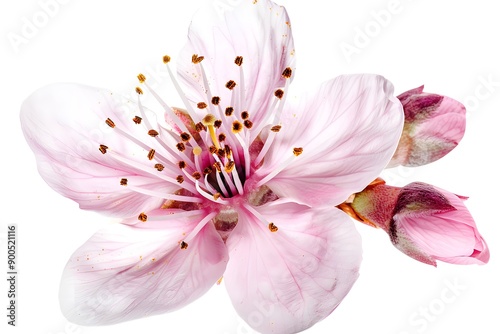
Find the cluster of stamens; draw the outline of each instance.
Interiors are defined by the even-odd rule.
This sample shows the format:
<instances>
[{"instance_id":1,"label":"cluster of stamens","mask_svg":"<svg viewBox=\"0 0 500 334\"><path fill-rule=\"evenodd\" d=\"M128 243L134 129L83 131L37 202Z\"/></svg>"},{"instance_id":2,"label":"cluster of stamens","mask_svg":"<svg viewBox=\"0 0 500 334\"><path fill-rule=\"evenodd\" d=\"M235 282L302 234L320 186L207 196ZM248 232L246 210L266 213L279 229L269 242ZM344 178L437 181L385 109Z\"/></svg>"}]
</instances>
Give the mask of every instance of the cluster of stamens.
<instances>
[{"instance_id":1,"label":"cluster of stamens","mask_svg":"<svg viewBox=\"0 0 500 334\"><path fill-rule=\"evenodd\" d=\"M194 54L191 60L201 73L207 93L207 99L193 106L186 98L169 67L170 57L165 55L163 59L173 83L185 105L186 111L170 107L148 84L145 74L139 74L137 78L161 105L166 113L167 126L158 125L154 129L142 105L140 96L144 94L143 88L137 87L139 114L131 119L134 124L145 129L145 133L156 142L153 149L150 141L141 139L123 130L109 118L104 122L123 137L144 149L146 160L142 163L120 155L104 144L100 145L99 149L102 154L111 154L112 158L131 165L170 183L178 185L180 190L174 194L157 193L134 184L126 178L121 178L118 183L135 191L165 199L169 203L186 203L194 214L198 212L197 208L206 200L227 206L231 197L244 194L244 185L253 170L259 167L278 132L281 128L279 121L289 83L287 79L285 89L277 89L274 93L275 100L265 121L259 123L259 129L255 129L251 113L241 105L229 105L222 107L223 99L211 93L202 63L204 57ZM230 101L245 101L244 79L242 66L244 57L238 56L234 62L240 69L240 84L233 80L226 81L225 87L233 94L238 94L238 98ZM259 132L270 123L269 132L264 142L260 139ZM258 154L250 155L250 146L260 140ZM278 168L275 172L258 182L257 186L261 186L282 169ZM293 71L288 66L281 75L289 80ZM146 222L149 218L144 212L137 217L139 221ZM302 148L293 148L293 157L302 154ZM275 232L279 229L272 223L268 223L269 230ZM185 239L180 244L181 249L186 249L188 245ZM208 216L203 220L214 218L215 213Z\"/></svg>"}]
</instances>

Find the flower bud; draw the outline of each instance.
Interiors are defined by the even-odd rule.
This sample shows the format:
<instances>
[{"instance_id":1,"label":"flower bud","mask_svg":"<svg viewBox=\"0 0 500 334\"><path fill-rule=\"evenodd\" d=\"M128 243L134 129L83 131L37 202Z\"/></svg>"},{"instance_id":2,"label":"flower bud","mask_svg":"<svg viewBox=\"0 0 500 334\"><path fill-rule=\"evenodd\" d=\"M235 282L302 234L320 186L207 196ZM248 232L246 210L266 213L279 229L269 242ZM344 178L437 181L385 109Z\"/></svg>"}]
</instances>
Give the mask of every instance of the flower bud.
<instances>
[{"instance_id":1,"label":"flower bud","mask_svg":"<svg viewBox=\"0 0 500 334\"><path fill-rule=\"evenodd\" d=\"M428 93L423 92L423 86L405 92L397 97L403 105L405 117L403 132L396 151L388 167L394 167L400 165L413 167L427 164L443 157L456 147L464 135L466 119L465 115L466 111L464 106L457 101L441 95Z\"/></svg>"},{"instance_id":2,"label":"flower bud","mask_svg":"<svg viewBox=\"0 0 500 334\"><path fill-rule=\"evenodd\" d=\"M463 202L466 199L428 184L417 182L411 183L402 188L389 186L382 182L378 182L369 186L361 192L356 194L349 206L352 210L350 214L359 220L370 225L381 228L387 232L392 242L400 251L413 258L424 263L436 266L436 260L458 264L486 264L489 259L489 250L484 240L481 236L471 215Z\"/></svg>"}]
</instances>

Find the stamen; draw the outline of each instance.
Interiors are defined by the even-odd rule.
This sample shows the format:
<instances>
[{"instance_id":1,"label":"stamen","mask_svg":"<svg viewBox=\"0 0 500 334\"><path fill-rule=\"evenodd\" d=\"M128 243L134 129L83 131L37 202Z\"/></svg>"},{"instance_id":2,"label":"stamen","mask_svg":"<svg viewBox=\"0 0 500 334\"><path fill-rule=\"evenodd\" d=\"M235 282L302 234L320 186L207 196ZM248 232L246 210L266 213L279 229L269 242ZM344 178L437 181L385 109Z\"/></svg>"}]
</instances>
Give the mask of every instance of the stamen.
<instances>
[{"instance_id":1,"label":"stamen","mask_svg":"<svg viewBox=\"0 0 500 334\"><path fill-rule=\"evenodd\" d=\"M138 116L135 116L133 119L134 123L137 124L141 124L142 118Z\"/></svg>"},{"instance_id":2,"label":"stamen","mask_svg":"<svg viewBox=\"0 0 500 334\"><path fill-rule=\"evenodd\" d=\"M180 248L184 250L188 248L188 245L185 241L181 241L180 244Z\"/></svg>"},{"instance_id":3,"label":"stamen","mask_svg":"<svg viewBox=\"0 0 500 334\"><path fill-rule=\"evenodd\" d=\"M197 54L193 54L192 58L192 62L195 64L197 64L201 63L202 60L203 62L204 56L198 56Z\"/></svg>"},{"instance_id":4,"label":"stamen","mask_svg":"<svg viewBox=\"0 0 500 334\"><path fill-rule=\"evenodd\" d=\"M279 90L276 90L274 94L278 99L282 99L283 95L284 95L284 91L281 89L277 89Z\"/></svg>"},{"instance_id":5,"label":"stamen","mask_svg":"<svg viewBox=\"0 0 500 334\"><path fill-rule=\"evenodd\" d=\"M206 131L206 127L204 126L202 122L198 122L200 123L195 124L195 130L199 133L203 131Z\"/></svg>"},{"instance_id":6,"label":"stamen","mask_svg":"<svg viewBox=\"0 0 500 334\"><path fill-rule=\"evenodd\" d=\"M237 120L232 123L232 132L235 134L240 133L243 128L242 124L238 121Z\"/></svg>"},{"instance_id":7,"label":"stamen","mask_svg":"<svg viewBox=\"0 0 500 334\"><path fill-rule=\"evenodd\" d=\"M225 200L221 199L223 198L214 199L212 194L207 193L205 190L201 189L200 184L201 183L197 180L196 179L195 185L198 192L201 195L207 199L213 202L226 205L230 203ZM213 216L217 215L216 214L214 211Z\"/></svg>"},{"instance_id":8,"label":"stamen","mask_svg":"<svg viewBox=\"0 0 500 334\"><path fill-rule=\"evenodd\" d=\"M234 108L232 107L227 107L225 110L225 115L229 117L232 116L233 112L234 112Z\"/></svg>"},{"instance_id":9,"label":"stamen","mask_svg":"<svg viewBox=\"0 0 500 334\"><path fill-rule=\"evenodd\" d=\"M141 73L137 75L137 77L140 83L144 83L146 80L146 78L144 74Z\"/></svg>"},{"instance_id":10,"label":"stamen","mask_svg":"<svg viewBox=\"0 0 500 334\"><path fill-rule=\"evenodd\" d=\"M207 108L207 104L204 102L201 102L197 103L198 110L199 109L203 109Z\"/></svg>"},{"instance_id":11,"label":"stamen","mask_svg":"<svg viewBox=\"0 0 500 334\"><path fill-rule=\"evenodd\" d=\"M164 166L164 165L159 163L158 163L154 165L154 168L161 172L162 170L163 172Z\"/></svg>"},{"instance_id":12,"label":"stamen","mask_svg":"<svg viewBox=\"0 0 500 334\"><path fill-rule=\"evenodd\" d=\"M171 58L170 56L166 55L164 55L163 58L163 62L166 64L170 62Z\"/></svg>"},{"instance_id":13,"label":"stamen","mask_svg":"<svg viewBox=\"0 0 500 334\"><path fill-rule=\"evenodd\" d=\"M214 218L217 214L216 212L213 212L209 214L198 223L197 225L180 244L181 245L181 249L183 249L187 248L188 244L201 230L204 226ZM184 246L185 248L182 247Z\"/></svg>"},{"instance_id":14,"label":"stamen","mask_svg":"<svg viewBox=\"0 0 500 334\"><path fill-rule=\"evenodd\" d=\"M276 125L272 127L271 128L270 130L277 133L278 132L280 131L281 127L281 125Z\"/></svg>"},{"instance_id":15,"label":"stamen","mask_svg":"<svg viewBox=\"0 0 500 334\"><path fill-rule=\"evenodd\" d=\"M201 177L201 173L197 171L196 171L192 173L192 177L196 180L199 180Z\"/></svg>"},{"instance_id":16,"label":"stamen","mask_svg":"<svg viewBox=\"0 0 500 334\"><path fill-rule=\"evenodd\" d=\"M126 178L122 178L120 181L120 185L125 186L127 185L128 180Z\"/></svg>"},{"instance_id":17,"label":"stamen","mask_svg":"<svg viewBox=\"0 0 500 334\"><path fill-rule=\"evenodd\" d=\"M301 147L297 148L293 148L293 152L295 156L298 156L302 154L303 152L303 148L299 148Z\"/></svg>"},{"instance_id":18,"label":"stamen","mask_svg":"<svg viewBox=\"0 0 500 334\"><path fill-rule=\"evenodd\" d=\"M218 129L219 128L222 126L222 121L220 120L216 120L214 123L214 127Z\"/></svg>"},{"instance_id":19,"label":"stamen","mask_svg":"<svg viewBox=\"0 0 500 334\"><path fill-rule=\"evenodd\" d=\"M276 232L278 231L278 227L272 222L270 222L268 226L269 230L272 232Z\"/></svg>"},{"instance_id":20,"label":"stamen","mask_svg":"<svg viewBox=\"0 0 500 334\"><path fill-rule=\"evenodd\" d=\"M214 96L213 98L212 96L211 102L212 104L217 106L218 104L219 106L220 101L220 97L216 96Z\"/></svg>"},{"instance_id":21,"label":"stamen","mask_svg":"<svg viewBox=\"0 0 500 334\"><path fill-rule=\"evenodd\" d=\"M234 161L230 161L226 164L225 169L225 170L227 173L231 173L233 170L235 166L235 165Z\"/></svg>"},{"instance_id":22,"label":"stamen","mask_svg":"<svg viewBox=\"0 0 500 334\"><path fill-rule=\"evenodd\" d=\"M143 90L139 87L136 87L135 89L136 93L142 95L143 94Z\"/></svg>"},{"instance_id":23,"label":"stamen","mask_svg":"<svg viewBox=\"0 0 500 334\"><path fill-rule=\"evenodd\" d=\"M212 167L208 166L204 169L203 174L206 175L211 174L213 171Z\"/></svg>"},{"instance_id":24,"label":"stamen","mask_svg":"<svg viewBox=\"0 0 500 334\"><path fill-rule=\"evenodd\" d=\"M219 142L224 142L226 139L226 135L224 133L220 133L218 137Z\"/></svg>"},{"instance_id":25,"label":"stamen","mask_svg":"<svg viewBox=\"0 0 500 334\"><path fill-rule=\"evenodd\" d=\"M146 222L147 220L147 215L143 212L139 214L138 219L139 220L143 222Z\"/></svg>"},{"instance_id":26,"label":"stamen","mask_svg":"<svg viewBox=\"0 0 500 334\"><path fill-rule=\"evenodd\" d=\"M179 168L182 169L186 168L187 166L186 162L184 161L179 161L178 164Z\"/></svg>"},{"instance_id":27,"label":"stamen","mask_svg":"<svg viewBox=\"0 0 500 334\"><path fill-rule=\"evenodd\" d=\"M156 130L152 129L153 130L149 130L148 133L149 136L154 137L158 136L159 134Z\"/></svg>"},{"instance_id":28,"label":"stamen","mask_svg":"<svg viewBox=\"0 0 500 334\"><path fill-rule=\"evenodd\" d=\"M282 72L282 76L287 79L289 79L292 75L292 69L289 67L288 67Z\"/></svg>"},{"instance_id":29,"label":"stamen","mask_svg":"<svg viewBox=\"0 0 500 334\"><path fill-rule=\"evenodd\" d=\"M241 66L243 62L243 57L241 56L237 56L235 59L235 64L239 66Z\"/></svg>"},{"instance_id":30,"label":"stamen","mask_svg":"<svg viewBox=\"0 0 500 334\"><path fill-rule=\"evenodd\" d=\"M184 181L184 177L182 175L178 175L176 179L179 184L182 184Z\"/></svg>"},{"instance_id":31,"label":"stamen","mask_svg":"<svg viewBox=\"0 0 500 334\"><path fill-rule=\"evenodd\" d=\"M249 120L245 120L243 124L244 124L244 125L247 129L251 129L253 125L253 122Z\"/></svg>"},{"instance_id":32,"label":"stamen","mask_svg":"<svg viewBox=\"0 0 500 334\"><path fill-rule=\"evenodd\" d=\"M245 120L249 118L249 114L248 111L244 111L241 113L241 117L244 121Z\"/></svg>"},{"instance_id":33,"label":"stamen","mask_svg":"<svg viewBox=\"0 0 500 334\"><path fill-rule=\"evenodd\" d=\"M109 118L107 118L105 122L106 122L106 123L109 127L113 128L115 127L115 123Z\"/></svg>"},{"instance_id":34,"label":"stamen","mask_svg":"<svg viewBox=\"0 0 500 334\"><path fill-rule=\"evenodd\" d=\"M181 132L180 138L183 140L181 141L188 142L191 138L190 134L189 134L185 132L183 132L182 134Z\"/></svg>"},{"instance_id":35,"label":"stamen","mask_svg":"<svg viewBox=\"0 0 500 334\"><path fill-rule=\"evenodd\" d=\"M102 145L102 143L99 148L99 151L103 154L107 153L107 151L108 147L106 145Z\"/></svg>"},{"instance_id":36,"label":"stamen","mask_svg":"<svg viewBox=\"0 0 500 334\"><path fill-rule=\"evenodd\" d=\"M236 85L235 81L231 80L230 80L226 83L225 87L229 89L229 90L233 90L236 86Z\"/></svg>"},{"instance_id":37,"label":"stamen","mask_svg":"<svg viewBox=\"0 0 500 334\"><path fill-rule=\"evenodd\" d=\"M153 149L151 149L148 153L148 154L147 156L149 160L152 160L153 159L155 154L155 150Z\"/></svg>"},{"instance_id":38,"label":"stamen","mask_svg":"<svg viewBox=\"0 0 500 334\"><path fill-rule=\"evenodd\" d=\"M184 143L182 142L178 142L180 143L177 143L176 147L180 152L184 152L186 148Z\"/></svg>"}]
</instances>

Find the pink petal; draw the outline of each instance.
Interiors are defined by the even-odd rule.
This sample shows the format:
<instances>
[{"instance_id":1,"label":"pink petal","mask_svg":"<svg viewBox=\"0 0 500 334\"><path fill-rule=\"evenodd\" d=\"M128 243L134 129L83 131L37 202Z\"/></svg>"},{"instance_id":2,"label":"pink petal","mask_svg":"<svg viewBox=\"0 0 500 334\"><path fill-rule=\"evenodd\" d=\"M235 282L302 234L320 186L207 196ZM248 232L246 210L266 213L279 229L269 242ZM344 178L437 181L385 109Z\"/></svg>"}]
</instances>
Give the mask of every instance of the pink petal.
<instances>
[{"instance_id":1,"label":"pink petal","mask_svg":"<svg viewBox=\"0 0 500 334\"><path fill-rule=\"evenodd\" d=\"M149 222L132 225L115 224L96 234L73 254L64 271L60 292L61 307L66 317L72 322L83 325L100 325L111 324L176 310L188 304L202 295L222 276L228 259L226 247L212 224L207 224L188 244L187 249L181 249L179 244L204 216L198 215L185 219L171 219L165 222Z\"/></svg>"},{"instance_id":2,"label":"pink petal","mask_svg":"<svg viewBox=\"0 0 500 334\"><path fill-rule=\"evenodd\" d=\"M120 184L122 178L128 179L129 184L158 193L169 193L177 190L179 186L164 181L155 176L159 172L153 168L155 162L147 159L148 151L131 142L119 135L105 123L107 118L113 120L117 127L141 140L152 149L156 143L147 133L143 125L137 125L131 120L136 115L141 115L135 104L106 90L73 84L56 84L39 89L25 101L21 110L21 123L27 141L35 154L40 174L49 185L61 194L79 203L81 208L93 210L119 217L130 217L160 206L164 199L136 192ZM118 161L112 157L110 153L103 154L99 151L100 145L108 146L109 150L134 162L136 166Z\"/></svg>"},{"instance_id":3,"label":"pink petal","mask_svg":"<svg viewBox=\"0 0 500 334\"><path fill-rule=\"evenodd\" d=\"M230 260L224 277L229 294L234 306L241 317L256 330L262 333L295 333L306 329L327 316L335 309L346 295L358 277L358 270L361 260L361 248L359 235L345 214L334 208L313 209L293 203L285 203L280 200L256 208L263 217L277 226L279 231L271 232L267 225L248 212L240 212L239 221L229 238L227 243L230 254Z\"/></svg>"},{"instance_id":4,"label":"pink petal","mask_svg":"<svg viewBox=\"0 0 500 334\"><path fill-rule=\"evenodd\" d=\"M321 85L319 89L303 97L297 106L288 106L282 119L283 125L257 174L262 180L268 175L281 171L265 184L281 197L289 197L310 205L325 203L336 205L346 200L349 195L360 191L380 174L392 156L399 140L403 123L403 115L401 103L393 95L393 85L381 76L364 74L340 76ZM297 157L293 157L293 148L303 148L303 153ZM285 167L282 163L286 161L291 161Z\"/></svg>"},{"instance_id":5,"label":"pink petal","mask_svg":"<svg viewBox=\"0 0 500 334\"><path fill-rule=\"evenodd\" d=\"M285 85L285 81L281 74L286 67L294 68L295 61L293 40L288 16L284 7L279 6L267 0L258 1L214 2L199 11L194 17L189 32L189 40L181 54L178 64L178 74L188 88L186 93L193 102L205 102L209 104L206 93L207 89L211 90L212 96L219 96L221 107L233 106L238 114L243 111L248 111L255 128L267 115L268 108L275 89ZM191 63L193 53L206 58L202 61L208 80L209 87L205 87L200 69ZM240 76L240 67L234 63L237 56L243 57L242 67L244 75L244 81ZM236 81L237 86L232 92L224 86L230 80ZM232 101L232 94L237 98Z\"/></svg>"}]
</instances>

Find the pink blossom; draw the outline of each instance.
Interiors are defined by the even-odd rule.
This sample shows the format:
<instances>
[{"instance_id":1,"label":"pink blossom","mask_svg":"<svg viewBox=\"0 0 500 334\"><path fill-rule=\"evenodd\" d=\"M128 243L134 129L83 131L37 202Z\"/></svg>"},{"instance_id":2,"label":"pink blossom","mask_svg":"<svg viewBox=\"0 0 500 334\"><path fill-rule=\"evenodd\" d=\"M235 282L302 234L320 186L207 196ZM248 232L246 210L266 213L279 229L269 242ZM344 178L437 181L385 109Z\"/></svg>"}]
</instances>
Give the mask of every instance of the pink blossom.
<instances>
[{"instance_id":1,"label":"pink blossom","mask_svg":"<svg viewBox=\"0 0 500 334\"><path fill-rule=\"evenodd\" d=\"M356 194L349 206L358 219L376 227L380 227L388 233L392 242L400 251L413 258L424 263L436 266L436 260L457 264L486 264L489 259L489 250L464 202L465 198L428 184L417 182L411 183L402 188L389 186L382 182L378 182L368 187L360 193Z\"/></svg>"},{"instance_id":2,"label":"pink blossom","mask_svg":"<svg viewBox=\"0 0 500 334\"><path fill-rule=\"evenodd\" d=\"M222 277L234 306L241 317L257 330L264 333L289 333L304 330L331 313L346 295L357 278L361 257L360 238L347 216L335 207L354 192L359 192L384 169L395 151L403 125L402 105L394 96L392 84L378 75L346 75L325 82L293 104L286 98L294 72L295 53L289 20L285 9L267 1L242 1L237 7L220 12L220 8L207 7L195 16L178 64L179 84L172 73L169 56L163 59L186 109L171 108L149 85L146 77L139 74L138 102L134 103L106 90L73 84L55 84L41 89L28 98L22 106L21 121L25 136L36 157L40 174L53 189L78 203L80 207L123 219L123 223L113 225L97 233L72 255L64 271L60 294L63 313L72 322L87 325L111 324L179 309L201 296ZM141 105L141 96L147 94L158 100L165 117ZM261 306L269 310L260 322L251 321L251 314Z\"/></svg>"},{"instance_id":3,"label":"pink blossom","mask_svg":"<svg viewBox=\"0 0 500 334\"><path fill-rule=\"evenodd\" d=\"M396 152L388 167L394 167L400 165L409 166L413 167L428 164L441 158L447 154L456 147L464 135L466 119L465 115L466 111L464 106L460 102L445 96L423 92L424 86L410 90L398 96L403 106L405 115L405 123L402 136Z\"/></svg>"}]
</instances>

